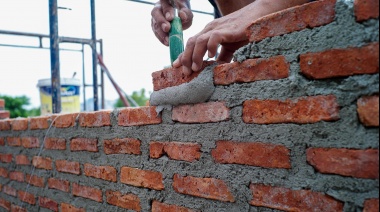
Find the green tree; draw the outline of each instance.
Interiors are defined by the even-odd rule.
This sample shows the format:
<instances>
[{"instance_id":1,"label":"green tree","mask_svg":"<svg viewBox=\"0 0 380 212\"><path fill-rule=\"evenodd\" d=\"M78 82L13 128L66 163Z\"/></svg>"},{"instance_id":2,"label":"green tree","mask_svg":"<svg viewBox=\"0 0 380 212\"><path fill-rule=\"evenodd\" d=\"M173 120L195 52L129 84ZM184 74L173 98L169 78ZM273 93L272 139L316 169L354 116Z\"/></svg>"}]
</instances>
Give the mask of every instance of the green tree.
<instances>
[{"instance_id":1,"label":"green tree","mask_svg":"<svg viewBox=\"0 0 380 212\"><path fill-rule=\"evenodd\" d=\"M145 106L147 102L149 99L150 98L146 96L146 90L144 89L139 90L141 91L134 91L130 97L139 105L137 106ZM124 107L124 105L121 99L118 99L118 100L114 106L116 108ZM133 105L128 99L127 97L127 99L131 106L132 105Z\"/></svg>"},{"instance_id":2,"label":"green tree","mask_svg":"<svg viewBox=\"0 0 380 212\"><path fill-rule=\"evenodd\" d=\"M25 96L13 97L2 95L0 95L0 99L4 99L5 101L5 110L8 110L10 113L10 118L27 117L34 116L38 116L41 114L40 113L39 109L35 109L29 110L25 109L25 105L26 106L30 105L30 100L29 98Z\"/></svg>"}]
</instances>

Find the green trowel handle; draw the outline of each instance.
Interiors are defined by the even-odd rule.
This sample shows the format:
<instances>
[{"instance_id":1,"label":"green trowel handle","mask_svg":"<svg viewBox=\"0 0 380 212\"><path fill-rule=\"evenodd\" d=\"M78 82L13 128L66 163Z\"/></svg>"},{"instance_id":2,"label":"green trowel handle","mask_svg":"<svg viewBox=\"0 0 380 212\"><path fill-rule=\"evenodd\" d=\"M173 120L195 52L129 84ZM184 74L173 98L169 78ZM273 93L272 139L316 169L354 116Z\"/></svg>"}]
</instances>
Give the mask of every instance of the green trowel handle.
<instances>
[{"instance_id":1,"label":"green trowel handle","mask_svg":"<svg viewBox=\"0 0 380 212\"><path fill-rule=\"evenodd\" d=\"M173 63L184 50L183 33L182 23L180 18L179 17L175 17L171 23L171 29L169 33L169 40L170 52L171 64L173 64Z\"/></svg>"}]
</instances>

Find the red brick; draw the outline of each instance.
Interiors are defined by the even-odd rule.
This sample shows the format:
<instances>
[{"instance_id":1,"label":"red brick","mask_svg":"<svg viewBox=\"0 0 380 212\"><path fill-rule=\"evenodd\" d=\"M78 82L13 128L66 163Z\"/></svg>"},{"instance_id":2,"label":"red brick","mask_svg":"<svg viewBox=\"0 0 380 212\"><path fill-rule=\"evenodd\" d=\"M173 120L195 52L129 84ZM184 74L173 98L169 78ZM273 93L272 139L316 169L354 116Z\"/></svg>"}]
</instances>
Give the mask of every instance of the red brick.
<instances>
[{"instance_id":1,"label":"red brick","mask_svg":"<svg viewBox=\"0 0 380 212\"><path fill-rule=\"evenodd\" d=\"M52 160L50 158L46 158L35 156L32 161L33 166L39 169L52 170Z\"/></svg>"},{"instance_id":2,"label":"red brick","mask_svg":"<svg viewBox=\"0 0 380 212\"><path fill-rule=\"evenodd\" d=\"M360 21L364 21L366 20L379 18L379 0L355 0L354 4L354 8L355 12L356 20L360 22Z\"/></svg>"},{"instance_id":3,"label":"red brick","mask_svg":"<svg viewBox=\"0 0 380 212\"><path fill-rule=\"evenodd\" d=\"M28 129L28 119L22 118L18 118L20 119L12 119L12 129L15 131L24 131Z\"/></svg>"},{"instance_id":4,"label":"red brick","mask_svg":"<svg viewBox=\"0 0 380 212\"><path fill-rule=\"evenodd\" d=\"M8 178L8 174L9 174L7 169L5 168L0 167L0 177L7 178Z\"/></svg>"},{"instance_id":5,"label":"red brick","mask_svg":"<svg viewBox=\"0 0 380 212\"><path fill-rule=\"evenodd\" d=\"M196 72L192 72L192 74L191 75L187 75L182 71L182 67L180 68L174 68L170 67L161 71L159 71L152 73L154 91L158 91L166 88L171 87L177 86L191 81L198 76L201 72L202 71ZM216 63L215 61L204 61L201 70L203 70L208 66L212 65Z\"/></svg>"},{"instance_id":6,"label":"red brick","mask_svg":"<svg viewBox=\"0 0 380 212\"><path fill-rule=\"evenodd\" d=\"M31 165L31 163L28 157L29 156L23 155L17 155L16 158L16 165Z\"/></svg>"},{"instance_id":7,"label":"red brick","mask_svg":"<svg viewBox=\"0 0 380 212\"><path fill-rule=\"evenodd\" d=\"M58 210L58 203L55 201L51 199L44 197L39 197L39 206L43 208L46 208L53 211L58 212L59 208Z\"/></svg>"},{"instance_id":8,"label":"red brick","mask_svg":"<svg viewBox=\"0 0 380 212\"><path fill-rule=\"evenodd\" d=\"M375 43L359 48L337 49L328 50L324 52L302 54L300 57L301 72L306 76L312 79L325 79L337 77L344 77L361 74L372 74L379 73L379 43Z\"/></svg>"},{"instance_id":9,"label":"red brick","mask_svg":"<svg viewBox=\"0 0 380 212\"><path fill-rule=\"evenodd\" d=\"M326 25L334 21L335 17L335 8L336 0L321 0L315 2L294 7L269 15L257 20L249 26L246 33L249 38L250 42L257 42L262 40L266 38L278 36L294 32L303 30L309 28L313 28L321 26Z\"/></svg>"},{"instance_id":10,"label":"red brick","mask_svg":"<svg viewBox=\"0 0 380 212\"><path fill-rule=\"evenodd\" d=\"M98 202L102 202L103 200L102 195L102 191L98 189L91 187L84 186L74 183L72 185L72 194L75 196L81 197L93 200Z\"/></svg>"},{"instance_id":11,"label":"red brick","mask_svg":"<svg viewBox=\"0 0 380 212\"><path fill-rule=\"evenodd\" d=\"M9 172L9 179L14 181L23 182L25 181L25 177L23 172L15 171L11 172Z\"/></svg>"},{"instance_id":12,"label":"red brick","mask_svg":"<svg viewBox=\"0 0 380 212\"><path fill-rule=\"evenodd\" d=\"M261 207L266 207L286 211L343 211L344 204L323 193L313 192L309 190L293 190L285 188L279 187L273 187L264 185L256 184L251 184L250 188L253 194L253 198L250 204L254 206Z\"/></svg>"},{"instance_id":13,"label":"red brick","mask_svg":"<svg viewBox=\"0 0 380 212\"><path fill-rule=\"evenodd\" d=\"M0 207L4 208L5 210L10 211L11 209L11 202L8 201L1 198L0 199Z\"/></svg>"},{"instance_id":14,"label":"red brick","mask_svg":"<svg viewBox=\"0 0 380 212\"><path fill-rule=\"evenodd\" d=\"M291 169L290 150L284 146L278 145L269 144L261 143L250 143L227 141L218 141L216 149L212 150L212 156L217 163L228 164L237 164L255 166L269 168L280 168Z\"/></svg>"},{"instance_id":15,"label":"red brick","mask_svg":"<svg viewBox=\"0 0 380 212\"><path fill-rule=\"evenodd\" d=\"M56 164L56 170L60 172L73 174L76 175L80 175L80 164L77 162L72 162L64 160L57 160L55 164Z\"/></svg>"},{"instance_id":16,"label":"red brick","mask_svg":"<svg viewBox=\"0 0 380 212\"><path fill-rule=\"evenodd\" d=\"M169 142L154 142L150 143L150 157L156 159L162 157L163 155L167 155L170 159L177 160L192 162L199 160L201 156L201 145L199 144L191 143Z\"/></svg>"},{"instance_id":17,"label":"red brick","mask_svg":"<svg viewBox=\"0 0 380 212\"><path fill-rule=\"evenodd\" d=\"M18 191L18 198L22 201L32 205L35 205L36 203L36 199L34 195L30 193L22 191Z\"/></svg>"},{"instance_id":18,"label":"red brick","mask_svg":"<svg viewBox=\"0 0 380 212\"><path fill-rule=\"evenodd\" d=\"M119 111L118 118L118 125L121 126L138 126L149 125L160 124L162 121L161 116L160 118L156 111L156 107L140 107L138 108L130 108L122 109Z\"/></svg>"},{"instance_id":19,"label":"red brick","mask_svg":"<svg viewBox=\"0 0 380 212\"><path fill-rule=\"evenodd\" d=\"M42 189L45 185L45 179L43 177L39 177L35 175L26 174L25 180L26 182L27 183L36 187L41 187Z\"/></svg>"},{"instance_id":20,"label":"red brick","mask_svg":"<svg viewBox=\"0 0 380 212\"><path fill-rule=\"evenodd\" d=\"M111 115L112 111L98 111L100 112L82 113L79 116L79 122L81 127L95 127L112 126L111 121Z\"/></svg>"},{"instance_id":21,"label":"red brick","mask_svg":"<svg viewBox=\"0 0 380 212\"><path fill-rule=\"evenodd\" d=\"M30 118L30 129L33 130L38 130L47 129L49 128L49 124L48 122L50 119L50 117L46 116L44 117L36 117Z\"/></svg>"},{"instance_id":22,"label":"red brick","mask_svg":"<svg viewBox=\"0 0 380 212\"><path fill-rule=\"evenodd\" d=\"M3 119L9 119L10 117L10 112L8 111L3 110L1 111L0 112L0 120Z\"/></svg>"},{"instance_id":23,"label":"red brick","mask_svg":"<svg viewBox=\"0 0 380 212\"><path fill-rule=\"evenodd\" d=\"M77 208L72 205L65 203L61 203L61 212L85 212L86 210L82 208Z\"/></svg>"},{"instance_id":24,"label":"red brick","mask_svg":"<svg viewBox=\"0 0 380 212\"><path fill-rule=\"evenodd\" d=\"M40 147L40 143L38 138L34 137L23 137L25 138L21 138L21 143L24 148L38 148Z\"/></svg>"},{"instance_id":25,"label":"red brick","mask_svg":"<svg viewBox=\"0 0 380 212\"><path fill-rule=\"evenodd\" d=\"M26 209L16 205L12 205L11 208L11 212L27 212L27 210Z\"/></svg>"},{"instance_id":26,"label":"red brick","mask_svg":"<svg viewBox=\"0 0 380 212\"><path fill-rule=\"evenodd\" d=\"M4 193L10 196L16 197L17 195L17 190L12 187L4 185L3 188L3 193Z\"/></svg>"},{"instance_id":27,"label":"red brick","mask_svg":"<svg viewBox=\"0 0 380 212\"><path fill-rule=\"evenodd\" d=\"M70 190L70 182L65 180L61 180L53 178L49 178L48 181L48 188L50 189L54 189L59 190L65 192L69 192Z\"/></svg>"},{"instance_id":28,"label":"red brick","mask_svg":"<svg viewBox=\"0 0 380 212\"><path fill-rule=\"evenodd\" d=\"M189 176L185 177L175 174L173 181L173 187L176 192L183 194L204 198L209 199L222 201L227 202L235 202L235 198L224 181L218 179L208 178L197 178Z\"/></svg>"},{"instance_id":29,"label":"red brick","mask_svg":"<svg viewBox=\"0 0 380 212\"><path fill-rule=\"evenodd\" d=\"M183 123L212 123L225 121L229 120L230 116L230 109L225 106L225 103L221 102L210 102L206 103L202 103L193 105L185 105L174 107L172 113L172 117L173 121L177 121Z\"/></svg>"},{"instance_id":30,"label":"red brick","mask_svg":"<svg viewBox=\"0 0 380 212\"><path fill-rule=\"evenodd\" d=\"M322 121L335 121L339 120L339 113L340 109L335 96L331 95L327 96L323 96L305 97L292 100L287 100L283 101L277 100L249 100L244 102L243 111L243 119L245 123L266 124L291 123L304 124L316 123Z\"/></svg>"},{"instance_id":31,"label":"red brick","mask_svg":"<svg viewBox=\"0 0 380 212\"><path fill-rule=\"evenodd\" d=\"M104 140L104 150L105 154L109 155L112 154L130 154L141 155L141 141L136 139L130 138L123 138L125 139L120 139Z\"/></svg>"},{"instance_id":32,"label":"red brick","mask_svg":"<svg viewBox=\"0 0 380 212\"><path fill-rule=\"evenodd\" d=\"M309 148L307 151L307 160L315 169L321 173L328 174L335 174L339 175L352 177L356 178L375 179L379 179L379 151L374 149L362 150L338 149L330 148L332 149L324 148Z\"/></svg>"},{"instance_id":33,"label":"red brick","mask_svg":"<svg viewBox=\"0 0 380 212\"><path fill-rule=\"evenodd\" d=\"M51 117L53 122L53 126L57 127L58 128L69 128L75 126L76 122L76 119L79 113L73 113L75 114L70 114L54 115Z\"/></svg>"},{"instance_id":34,"label":"red brick","mask_svg":"<svg viewBox=\"0 0 380 212\"><path fill-rule=\"evenodd\" d=\"M98 152L98 141L97 139L79 138L75 138L77 139L72 139L70 145L70 150L73 151L83 151L94 152Z\"/></svg>"},{"instance_id":35,"label":"red brick","mask_svg":"<svg viewBox=\"0 0 380 212\"><path fill-rule=\"evenodd\" d=\"M6 138L8 146L18 147L21 146L21 138L17 137L7 137L7 140Z\"/></svg>"},{"instance_id":36,"label":"red brick","mask_svg":"<svg viewBox=\"0 0 380 212\"><path fill-rule=\"evenodd\" d=\"M0 131L7 131L11 130L11 121L9 120L0 120Z\"/></svg>"},{"instance_id":37,"label":"red brick","mask_svg":"<svg viewBox=\"0 0 380 212\"><path fill-rule=\"evenodd\" d=\"M158 172L142 170L128 167L122 167L121 169L121 173L120 180L122 183L138 187L142 187L157 190L164 190L163 178L162 173Z\"/></svg>"},{"instance_id":38,"label":"red brick","mask_svg":"<svg viewBox=\"0 0 380 212\"><path fill-rule=\"evenodd\" d=\"M5 138L0 137L0 146L5 146Z\"/></svg>"},{"instance_id":39,"label":"red brick","mask_svg":"<svg viewBox=\"0 0 380 212\"><path fill-rule=\"evenodd\" d=\"M140 200L138 196L132 194L128 194L124 195L120 192L110 191L110 190L106 192L107 203L113 205L126 209L131 210L137 211L141 211Z\"/></svg>"},{"instance_id":40,"label":"red brick","mask_svg":"<svg viewBox=\"0 0 380 212\"><path fill-rule=\"evenodd\" d=\"M86 176L106 180L106 181L117 182L117 171L114 167L108 166L95 166L91 164L85 164L84 167L84 172Z\"/></svg>"},{"instance_id":41,"label":"red brick","mask_svg":"<svg viewBox=\"0 0 380 212\"><path fill-rule=\"evenodd\" d=\"M13 159L13 155L11 154L0 154L0 162L7 163L11 163Z\"/></svg>"},{"instance_id":42,"label":"red brick","mask_svg":"<svg viewBox=\"0 0 380 212\"><path fill-rule=\"evenodd\" d=\"M363 124L364 125L368 127L379 127L379 96L377 95L375 96L369 96L360 98L357 103L357 109L360 120Z\"/></svg>"},{"instance_id":43,"label":"red brick","mask_svg":"<svg viewBox=\"0 0 380 212\"><path fill-rule=\"evenodd\" d=\"M152 212L196 212L195 210L187 209L189 208L182 207L175 205L170 205L162 203L157 201L153 201L152 206Z\"/></svg>"},{"instance_id":44,"label":"red brick","mask_svg":"<svg viewBox=\"0 0 380 212\"><path fill-rule=\"evenodd\" d=\"M44 148L50 150L66 150L66 141L65 139L55 138L46 138L44 142Z\"/></svg>"},{"instance_id":45,"label":"red brick","mask_svg":"<svg viewBox=\"0 0 380 212\"><path fill-rule=\"evenodd\" d=\"M4 99L0 99L0 110L4 110L5 106L5 100Z\"/></svg>"},{"instance_id":46,"label":"red brick","mask_svg":"<svg viewBox=\"0 0 380 212\"><path fill-rule=\"evenodd\" d=\"M278 56L268 59L253 59L247 60L241 63L237 62L224 64L217 66L214 70L214 83L217 85L229 85L235 83L244 83L257 81L264 80L276 80L285 78L289 77L289 73L290 65L286 60L284 56Z\"/></svg>"},{"instance_id":47,"label":"red brick","mask_svg":"<svg viewBox=\"0 0 380 212\"><path fill-rule=\"evenodd\" d=\"M379 199L369 199L367 200L366 200L364 204L364 208L363 212L379 212Z\"/></svg>"}]
</instances>

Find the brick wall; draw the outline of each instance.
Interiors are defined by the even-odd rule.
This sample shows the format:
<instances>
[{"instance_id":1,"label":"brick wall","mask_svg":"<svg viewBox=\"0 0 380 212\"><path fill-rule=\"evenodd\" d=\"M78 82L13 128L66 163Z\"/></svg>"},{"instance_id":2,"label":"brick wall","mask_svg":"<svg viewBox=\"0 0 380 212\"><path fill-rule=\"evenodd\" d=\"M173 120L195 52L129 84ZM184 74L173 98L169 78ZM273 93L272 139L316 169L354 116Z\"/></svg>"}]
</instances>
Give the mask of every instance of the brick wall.
<instances>
[{"instance_id":1,"label":"brick wall","mask_svg":"<svg viewBox=\"0 0 380 212\"><path fill-rule=\"evenodd\" d=\"M4 99L0 99L0 120L3 119L11 118L10 117L10 112L6 110L5 109L5 101Z\"/></svg>"},{"instance_id":2,"label":"brick wall","mask_svg":"<svg viewBox=\"0 0 380 212\"><path fill-rule=\"evenodd\" d=\"M111 111L59 115L22 119L8 119L0 121L0 211L166 211L283 211L379 211L379 45L378 0L337 1L321 0L266 17L253 23L246 31L252 43L236 52L235 57L238 62L210 66L214 71L215 92L208 102L194 105L182 105L158 115L154 107L128 108ZM195 76L183 77L179 70L166 69L153 75L155 91L190 81Z\"/></svg>"}]
</instances>

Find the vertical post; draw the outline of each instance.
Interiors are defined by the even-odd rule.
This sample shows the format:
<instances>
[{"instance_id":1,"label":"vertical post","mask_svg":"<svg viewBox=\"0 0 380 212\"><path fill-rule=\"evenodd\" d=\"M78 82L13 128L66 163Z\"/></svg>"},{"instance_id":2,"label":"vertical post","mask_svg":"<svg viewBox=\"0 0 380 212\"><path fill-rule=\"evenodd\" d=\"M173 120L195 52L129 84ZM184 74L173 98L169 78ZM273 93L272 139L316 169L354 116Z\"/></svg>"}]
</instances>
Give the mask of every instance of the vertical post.
<instances>
[{"instance_id":1,"label":"vertical post","mask_svg":"<svg viewBox=\"0 0 380 212\"><path fill-rule=\"evenodd\" d=\"M97 50L96 31L95 11L95 0L91 0L91 20L92 40L92 50L93 78L93 89L94 107L94 111L98 111L99 110L98 89L98 78L97 59Z\"/></svg>"},{"instance_id":2,"label":"vertical post","mask_svg":"<svg viewBox=\"0 0 380 212\"><path fill-rule=\"evenodd\" d=\"M60 70L59 47L58 22L58 11L57 0L49 0L49 12L50 34L50 46L51 66L51 70L52 92L52 109L54 114L61 112L61 91Z\"/></svg>"},{"instance_id":3,"label":"vertical post","mask_svg":"<svg viewBox=\"0 0 380 212\"><path fill-rule=\"evenodd\" d=\"M105 83L104 75L104 71L105 70L101 69L101 85L102 101L102 109L105 109L105 87L104 83ZM101 38L100 43L100 54L104 59L103 54L104 54L103 49L103 41Z\"/></svg>"},{"instance_id":4,"label":"vertical post","mask_svg":"<svg viewBox=\"0 0 380 212\"><path fill-rule=\"evenodd\" d=\"M83 90L83 110L86 111L87 111L86 94L86 81L85 64L85 54L84 45L82 42L82 47L81 51L82 55L82 72L83 80L82 78Z\"/></svg>"}]
</instances>

